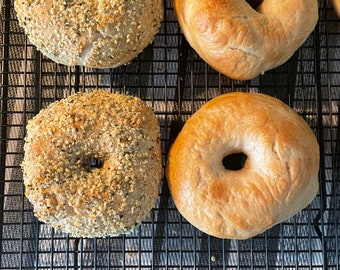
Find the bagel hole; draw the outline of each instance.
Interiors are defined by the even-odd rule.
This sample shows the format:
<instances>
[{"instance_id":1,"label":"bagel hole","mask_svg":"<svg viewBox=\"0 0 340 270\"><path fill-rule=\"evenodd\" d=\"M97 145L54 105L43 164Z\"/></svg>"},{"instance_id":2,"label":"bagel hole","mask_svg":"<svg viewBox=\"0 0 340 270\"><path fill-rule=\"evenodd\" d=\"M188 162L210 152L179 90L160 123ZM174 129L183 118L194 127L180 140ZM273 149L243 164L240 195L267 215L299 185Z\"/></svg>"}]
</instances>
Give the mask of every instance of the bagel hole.
<instances>
[{"instance_id":1,"label":"bagel hole","mask_svg":"<svg viewBox=\"0 0 340 270\"><path fill-rule=\"evenodd\" d=\"M89 171L92 171L96 169L104 167L103 166L103 161L97 158L89 158L85 160L84 165Z\"/></svg>"},{"instance_id":2,"label":"bagel hole","mask_svg":"<svg viewBox=\"0 0 340 270\"><path fill-rule=\"evenodd\" d=\"M253 8L255 9L264 1L262 0L246 0L249 5Z\"/></svg>"},{"instance_id":3,"label":"bagel hole","mask_svg":"<svg viewBox=\"0 0 340 270\"><path fill-rule=\"evenodd\" d=\"M244 167L247 157L244 153L232 153L234 154L227 155L227 156L223 158L222 162L225 169L229 170L233 170L235 171L240 170Z\"/></svg>"}]
</instances>

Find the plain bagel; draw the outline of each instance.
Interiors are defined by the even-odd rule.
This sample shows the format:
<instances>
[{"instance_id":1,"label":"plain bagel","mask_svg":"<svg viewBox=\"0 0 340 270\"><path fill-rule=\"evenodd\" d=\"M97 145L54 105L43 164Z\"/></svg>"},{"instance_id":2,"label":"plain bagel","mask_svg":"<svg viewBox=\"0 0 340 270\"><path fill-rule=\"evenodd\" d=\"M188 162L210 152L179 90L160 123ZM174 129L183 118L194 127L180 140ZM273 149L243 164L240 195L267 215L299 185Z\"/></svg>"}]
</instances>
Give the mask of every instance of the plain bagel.
<instances>
[{"instance_id":1,"label":"plain bagel","mask_svg":"<svg viewBox=\"0 0 340 270\"><path fill-rule=\"evenodd\" d=\"M170 148L166 170L166 174L170 190L175 204L180 213L193 225L202 231L216 237L234 239L246 239L256 235L296 214L310 203L318 192L319 148L318 143L313 132L305 121L292 109L282 102L274 98L263 94L247 93L230 93L216 97L204 105L188 120ZM230 165L237 156L244 157L241 165L237 168Z\"/></svg>"},{"instance_id":2,"label":"plain bagel","mask_svg":"<svg viewBox=\"0 0 340 270\"><path fill-rule=\"evenodd\" d=\"M318 0L274 0L252 1L253 2L262 2L253 7L245 0L216 0L212 1L204 0L174 0L175 9L180 26L188 42L203 59L216 70L233 79L249 80L266 71L274 68L286 62L302 44L314 29L318 19Z\"/></svg>"},{"instance_id":3,"label":"plain bagel","mask_svg":"<svg viewBox=\"0 0 340 270\"><path fill-rule=\"evenodd\" d=\"M14 5L19 23L23 27L31 42L46 56L58 63L70 66L76 65L97 68L116 67L129 62L147 47L153 40L160 27L163 16L163 0L134 1L128 0L104 0L100 1L92 0L15 0Z\"/></svg>"},{"instance_id":4,"label":"plain bagel","mask_svg":"<svg viewBox=\"0 0 340 270\"><path fill-rule=\"evenodd\" d=\"M332 0L333 7L337 15L340 17L340 0Z\"/></svg>"},{"instance_id":5,"label":"plain bagel","mask_svg":"<svg viewBox=\"0 0 340 270\"><path fill-rule=\"evenodd\" d=\"M51 104L37 115L28 121L24 147L25 153L22 165L25 188L25 194L33 206L35 215L39 220L48 224L57 229L77 237L100 237L113 236L129 232L149 214L157 199L162 167L158 121L153 111L145 102L138 98L121 94L115 94L100 90L87 93L78 93Z\"/></svg>"}]
</instances>

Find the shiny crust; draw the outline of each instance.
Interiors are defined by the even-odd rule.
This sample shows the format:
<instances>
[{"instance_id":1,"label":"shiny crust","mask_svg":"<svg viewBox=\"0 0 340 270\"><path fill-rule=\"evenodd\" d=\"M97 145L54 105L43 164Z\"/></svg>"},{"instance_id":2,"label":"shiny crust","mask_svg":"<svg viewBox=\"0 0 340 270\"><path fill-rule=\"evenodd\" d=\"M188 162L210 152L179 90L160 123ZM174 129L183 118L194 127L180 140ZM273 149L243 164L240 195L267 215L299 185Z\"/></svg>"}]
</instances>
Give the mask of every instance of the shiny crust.
<instances>
[{"instance_id":1,"label":"shiny crust","mask_svg":"<svg viewBox=\"0 0 340 270\"><path fill-rule=\"evenodd\" d=\"M129 62L134 58L151 43L159 29L163 14L163 0L157 0L138 1L132 0L105 0L101 1L87 0L15 0L14 5L19 23L24 29L32 43L45 55L56 62L70 66L78 65L96 68L115 67Z\"/></svg>"},{"instance_id":2,"label":"shiny crust","mask_svg":"<svg viewBox=\"0 0 340 270\"><path fill-rule=\"evenodd\" d=\"M340 0L332 0L333 7L337 15L340 17Z\"/></svg>"},{"instance_id":3,"label":"shiny crust","mask_svg":"<svg viewBox=\"0 0 340 270\"><path fill-rule=\"evenodd\" d=\"M90 93L79 93L57 102L53 103L28 122L24 148L25 154L22 165L27 197L33 205L35 216L40 220L56 228L77 237L99 237L112 236L128 232L143 220L154 206L157 198L162 169L159 136L159 128L157 120L152 110L141 100L135 97L109 93L104 91L94 91ZM87 162L92 159L97 159L101 161L99 168L91 168Z\"/></svg>"},{"instance_id":4,"label":"shiny crust","mask_svg":"<svg viewBox=\"0 0 340 270\"><path fill-rule=\"evenodd\" d=\"M231 78L242 80L249 80L266 71L274 68L286 62L302 44L313 30L318 20L318 4L316 0L265 0L254 9L244 0L174 0L176 14L182 30L189 43L206 62L218 71Z\"/></svg>"},{"instance_id":5,"label":"shiny crust","mask_svg":"<svg viewBox=\"0 0 340 270\"><path fill-rule=\"evenodd\" d=\"M246 239L256 235L296 214L311 202L317 193L318 189L319 150L318 143L312 131L304 120L290 108L279 100L263 94L237 93L230 93L218 97L208 102L188 120L169 151L166 174L170 190L175 204L181 214L191 223L203 232L220 238L241 239ZM223 158L228 155L240 152L246 154L247 158L243 168L237 171L225 169L222 163Z\"/></svg>"}]
</instances>

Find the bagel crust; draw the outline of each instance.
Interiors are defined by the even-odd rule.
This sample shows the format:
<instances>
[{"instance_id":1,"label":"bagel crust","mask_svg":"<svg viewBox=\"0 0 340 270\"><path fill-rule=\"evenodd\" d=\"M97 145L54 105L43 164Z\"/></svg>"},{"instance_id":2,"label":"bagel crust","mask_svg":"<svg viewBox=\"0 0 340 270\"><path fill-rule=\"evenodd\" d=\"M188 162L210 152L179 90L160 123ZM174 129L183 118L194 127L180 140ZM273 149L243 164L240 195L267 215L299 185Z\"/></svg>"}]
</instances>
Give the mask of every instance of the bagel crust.
<instances>
[{"instance_id":1,"label":"bagel crust","mask_svg":"<svg viewBox=\"0 0 340 270\"><path fill-rule=\"evenodd\" d=\"M310 203L316 195L318 190L319 148L316 138L307 123L291 108L277 99L263 94L247 93L228 93L212 99L200 108L186 123L173 144L169 152L166 173L169 187L175 204L181 214L193 225L205 233L219 238L238 239L246 239L254 236L283 221L296 214ZM223 163L223 158L236 153L243 153L247 158L242 168L238 170L229 169Z\"/></svg>"},{"instance_id":2,"label":"bagel crust","mask_svg":"<svg viewBox=\"0 0 340 270\"><path fill-rule=\"evenodd\" d=\"M249 80L268 70L272 69L286 62L303 43L314 29L318 19L318 0L270 0L256 1L261 3L253 7L245 0L216 0L212 1L204 0L174 0L175 11L181 28L188 42L200 56L204 60L215 69L230 78L242 80Z\"/></svg>"},{"instance_id":3,"label":"bagel crust","mask_svg":"<svg viewBox=\"0 0 340 270\"><path fill-rule=\"evenodd\" d=\"M154 206L157 199L162 167L159 137L160 130L154 113L143 101L136 97L121 95L98 90L88 93L78 93L60 101L55 102L28 121L26 138L24 147L25 153L22 165L26 195L33 206L35 215L40 220L57 229L76 237L98 237L113 236L129 232L146 217Z\"/></svg>"},{"instance_id":4,"label":"bagel crust","mask_svg":"<svg viewBox=\"0 0 340 270\"><path fill-rule=\"evenodd\" d=\"M23 27L31 42L45 55L55 62L70 66L76 65L97 68L116 67L129 62L147 47L153 40L160 27L163 16L163 0L148 0L144 1L124 0L15 0L14 5L19 23Z\"/></svg>"},{"instance_id":5,"label":"bagel crust","mask_svg":"<svg viewBox=\"0 0 340 270\"><path fill-rule=\"evenodd\" d=\"M334 10L338 17L340 17L340 0L332 0L332 2Z\"/></svg>"}]
</instances>

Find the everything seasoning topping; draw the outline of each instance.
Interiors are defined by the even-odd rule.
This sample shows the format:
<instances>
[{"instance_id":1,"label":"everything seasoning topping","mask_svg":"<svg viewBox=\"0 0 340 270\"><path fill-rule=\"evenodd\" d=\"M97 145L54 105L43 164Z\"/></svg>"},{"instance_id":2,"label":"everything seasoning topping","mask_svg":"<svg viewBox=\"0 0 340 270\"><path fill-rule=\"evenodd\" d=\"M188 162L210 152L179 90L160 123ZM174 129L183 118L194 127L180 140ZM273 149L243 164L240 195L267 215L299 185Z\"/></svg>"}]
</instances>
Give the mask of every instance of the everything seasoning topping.
<instances>
[{"instance_id":1,"label":"everything seasoning topping","mask_svg":"<svg viewBox=\"0 0 340 270\"><path fill-rule=\"evenodd\" d=\"M140 52L152 41L159 29L163 14L161 0L137 1L113 0L90 1L80 0L16 0L14 4L20 25L24 28L31 42L44 54L56 62L68 65L85 65L91 67L110 67L128 62Z\"/></svg>"},{"instance_id":2,"label":"everything seasoning topping","mask_svg":"<svg viewBox=\"0 0 340 270\"><path fill-rule=\"evenodd\" d=\"M83 93L74 95L66 99L53 103L28 122L25 143L25 155L23 163L24 181L26 188L26 195L33 204L36 216L41 220L73 235L90 237L111 235L115 235L126 232L126 228L133 228L135 223L139 224L152 208L157 198L159 184L161 176L161 162L159 140L159 128L156 117L150 108L140 99L101 91L94 91L87 94Z\"/></svg>"}]
</instances>

